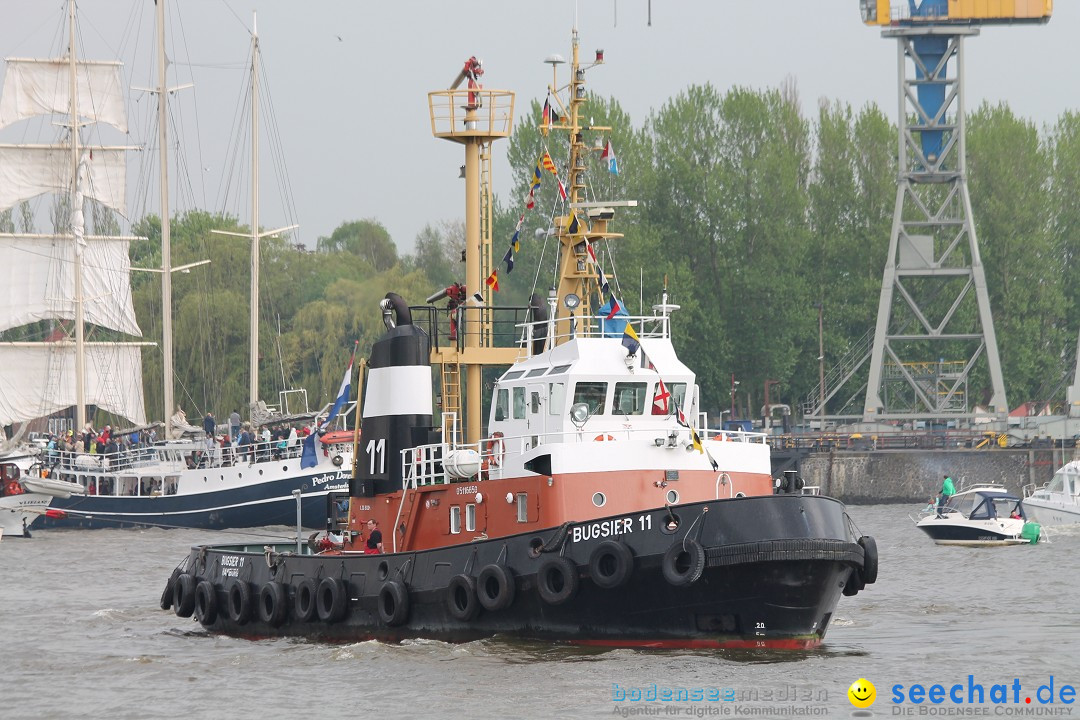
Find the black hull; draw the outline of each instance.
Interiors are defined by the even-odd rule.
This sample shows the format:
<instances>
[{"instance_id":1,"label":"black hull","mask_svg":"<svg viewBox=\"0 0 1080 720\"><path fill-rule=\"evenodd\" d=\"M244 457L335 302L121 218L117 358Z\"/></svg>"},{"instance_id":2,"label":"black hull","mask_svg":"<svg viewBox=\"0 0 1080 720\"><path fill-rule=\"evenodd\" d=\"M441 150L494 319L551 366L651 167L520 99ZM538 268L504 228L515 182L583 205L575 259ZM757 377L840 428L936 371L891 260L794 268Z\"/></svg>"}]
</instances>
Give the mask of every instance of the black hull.
<instances>
[{"instance_id":1,"label":"black hull","mask_svg":"<svg viewBox=\"0 0 1080 720\"><path fill-rule=\"evenodd\" d=\"M983 527L954 524L930 524L918 526L936 543L945 544L988 545L1013 544L1022 544L1028 541L1012 533L1006 533Z\"/></svg>"},{"instance_id":2,"label":"black hull","mask_svg":"<svg viewBox=\"0 0 1080 720\"><path fill-rule=\"evenodd\" d=\"M224 529L296 524L296 501L292 494L293 490L301 490L301 521L304 528L323 529L327 522L327 496L330 491L341 491L347 487L346 473L339 471L320 471L309 474L256 483L247 486L212 492L181 495L155 496L102 496L88 495L54 499L50 508L65 511L65 517L40 517L32 529L72 528L91 529L146 526L204 529ZM332 475L340 477L328 482L324 480Z\"/></svg>"},{"instance_id":3,"label":"black hull","mask_svg":"<svg viewBox=\"0 0 1080 720\"><path fill-rule=\"evenodd\" d=\"M162 602L184 616L193 611L210 631L240 637L296 636L321 641L401 640L412 636L458 642L501 635L598 645L672 647L814 647L821 642L845 585L863 586L864 548L851 536L843 504L831 498L789 495L712 501L676 507L679 525L673 533L668 530L669 512L661 509L504 538L424 551L381 555L295 555L285 546L265 552L263 547L195 547L184 564L186 578L171 578ZM297 597L308 577L321 582L312 619L303 621ZM345 590L339 606L332 585ZM195 587L205 580L201 596Z\"/></svg>"}]
</instances>

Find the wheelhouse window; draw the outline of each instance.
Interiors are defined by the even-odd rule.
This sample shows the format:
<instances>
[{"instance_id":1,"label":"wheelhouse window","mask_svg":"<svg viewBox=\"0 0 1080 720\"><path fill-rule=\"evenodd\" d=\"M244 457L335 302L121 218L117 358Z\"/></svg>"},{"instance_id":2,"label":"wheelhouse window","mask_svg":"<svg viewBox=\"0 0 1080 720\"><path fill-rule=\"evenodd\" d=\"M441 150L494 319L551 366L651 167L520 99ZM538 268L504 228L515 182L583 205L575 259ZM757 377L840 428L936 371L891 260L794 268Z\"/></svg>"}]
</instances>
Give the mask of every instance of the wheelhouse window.
<instances>
[{"instance_id":1,"label":"wheelhouse window","mask_svg":"<svg viewBox=\"0 0 1080 720\"><path fill-rule=\"evenodd\" d=\"M508 419L509 409L509 393L508 389L502 388L497 391L496 395L495 420L502 421Z\"/></svg>"},{"instance_id":2,"label":"wheelhouse window","mask_svg":"<svg viewBox=\"0 0 1080 720\"><path fill-rule=\"evenodd\" d=\"M549 383L549 415L558 415L562 414L565 400L565 384L560 382L558 383Z\"/></svg>"},{"instance_id":3,"label":"wheelhouse window","mask_svg":"<svg viewBox=\"0 0 1080 720\"><path fill-rule=\"evenodd\" d=\"M687 408L686 401L687 383L673 383L670 388L674 401L678 404L680 408Z\"/></svg>"},{"instance_id":4,"label":"wheelhouse window","mask_svg":"<svg viewBox=\"0 0 1080 720\"><path fill-rule=\"evenodd\" d=\"M461 531L461 510L460 506L450 506L450 534L459 534Z\"/></svg>"},{"instance_id":5,"label":"wheelhouse window","mask_svg":"<svg viewBox=\"0 0 1080 720\"><path fill-rule=\"evenodd\" d=\"M624 415L642 415L644 410L647 382L617 382L615 386L613 402L613 413Z\"/></svg>"},{"instance_id":6,"label":"wheelhouse window","mask_svg":"<svg viewBox=\"0 0 1080 720\"><path fill-rule=\"evenodd\" d=\"M540 376L545 374L548 370L548 368L539 368L531 370L527 373L526 378L531 378Z\"/></svg>"},{"instance_id":7,"label":"wheelhouse window","mask_svg":"<svg viewBox=\"0 0 1080 720\"><path fill-rule=\"evenodd\" d=\"M465 530L469 532L475 531L476 527L476 505L471 503L466 505L465 512Z\"/></svg>"},{"instance_id":8,"label":"wheelhouse window","mask_svg":"<svg viewBox=\"0 0 1080 720\"><path fill-rule=\"evenodd\" d=\"M667 414L673 414L675 403L685 412L687 408L685 401L687 383L680 383L664 384L663 390L659 381L654 388L653 395L653 404L651 413L654 415L663 415L663 405L661 401L664 394L668 395L666 404L667 408Z\"/></svg>"},{"instance_id":9,"label":"wheelhouse window","mask_svg":"<svg viewBox=\"0 0 1080 720\"><path fill-rule=\"evenodd\" d=\"M588 404L590 415L598 415L604 413L604 407L607 391L607 382L584 381L576 383L575 388L573 404L584 403Z\"/></svg>"},{"instance_id":10,"label":"wheelhouse window","mask_svg":"<svg viewBox=\"0 0 1080 720\"><path fill-rule=\"evenodd\" d=\"M525 387L513 387L513 419L524 419L526 406L525 397Z\"/></svg>"}]
</instances>

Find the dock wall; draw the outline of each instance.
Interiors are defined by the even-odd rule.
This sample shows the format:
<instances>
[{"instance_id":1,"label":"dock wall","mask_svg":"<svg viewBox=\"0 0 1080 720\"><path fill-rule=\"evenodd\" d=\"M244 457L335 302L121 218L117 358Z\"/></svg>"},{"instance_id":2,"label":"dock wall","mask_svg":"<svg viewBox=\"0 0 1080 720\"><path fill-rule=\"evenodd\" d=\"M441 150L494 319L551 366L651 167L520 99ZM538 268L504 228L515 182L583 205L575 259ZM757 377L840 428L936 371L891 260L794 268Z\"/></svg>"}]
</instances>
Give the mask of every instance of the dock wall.
<instances>
[{"instance_id":1,"label":"dock wall","mask_svg":"<svg viewBox=\"0 0 1080 720\"><path fill-rule=\"evenodd\" d=\"M821 493L855 504L924 502L937 495L946 474L952 477L958 489L982 482L1000 483L1019 494L1023 486L1032 483L1040 485L1049 480L1061 465L1073 459L1075 451L1071 448L1047 448L1042 449L946 450L898 450L844 451L812 454L800 459L800 472L805 484L820 486Z\"/></svg>"}]
</instances>

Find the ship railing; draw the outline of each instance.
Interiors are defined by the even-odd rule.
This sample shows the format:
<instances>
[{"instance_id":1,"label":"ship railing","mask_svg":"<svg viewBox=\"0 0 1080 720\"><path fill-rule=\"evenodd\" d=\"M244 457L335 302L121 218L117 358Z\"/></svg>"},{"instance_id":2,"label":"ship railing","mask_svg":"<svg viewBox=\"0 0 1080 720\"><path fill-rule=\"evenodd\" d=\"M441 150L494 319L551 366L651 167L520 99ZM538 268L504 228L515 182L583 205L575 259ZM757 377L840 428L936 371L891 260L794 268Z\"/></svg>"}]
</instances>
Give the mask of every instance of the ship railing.
<instances>
[{"instance_id":1,"label":"ship railing","mask_svg":"<svg viewBox=\"0 0 1080 720\"><path fill-rule=\"evenodd\" d=\"M1025 499L1032 496L1037 490L1046 489L1049 485L1049 480L1041 484L1032 482L1024 485L1021 489L1023 498Z\"/></svg>"},{"instance_id":2,"label":"ship railing","mask_svg":"<svg viewBox=\"0 0 1080 720\"><path fill-rule=\"evenodd\" d=\"M174 476L183 470L206 469L246 465L300 458L302 451L301 441L260 441L244 447L233 443L207 445L204 441L170 441L126 447L112 453L78 453L70 451L57 451L49 457L49 471L64 479L81 484L89 492L92 486L102 494L139 495L152 494L130 486L137 480L141 484L143 477L160 480L165 475ZM123 489L115 481L108 492L100 492L100 487L106 479L115 479L122 475L128 489ZM159 493L170 494L168 483L160 482ZM175 482L171 490L175 493Z\"/></svg>"},{"instance_id":3,"label":"ship railing","mask_svg":"<svg viewBox=\"0 0 1080 720\"><path fill-rule=\"evenodd\" d=\"M565 443L583 443L631 441L640 442L660 448L693 450L689 431L680 426L675 428L661 427L644 428L608 427L598 426L587 430L556 431L516 436L498 436L486 438L478 443L466 443L458 444L436 443L407 448L401 451L401 475L404 489L457 482L477 482L499 477L499 471L506 463L508 456L519 456L537 447ZM766 445L767 436L763 433L723 430L702 429L697 431L703 441L726 442Z\"/></svg>"},{"instance_id":4,"label":"ship railing","mask_svg":"<svg viewBox=\"0 0 1080 720\"><path fill-rule=\"evenodd\" d=\"M621 340L626 334L626 326L630 325L639 339L646 338L670 338L670 315L642 315L638 316L620 315L610 318L605 315L584 315L552 320L523 322L518 325L522 334L520 345L522 349L522 358L531 357L535 339L550 338L557 343L574 338L607 338ZM550 340L546 347L550 348Z\"/></svg>"}]
</instances>

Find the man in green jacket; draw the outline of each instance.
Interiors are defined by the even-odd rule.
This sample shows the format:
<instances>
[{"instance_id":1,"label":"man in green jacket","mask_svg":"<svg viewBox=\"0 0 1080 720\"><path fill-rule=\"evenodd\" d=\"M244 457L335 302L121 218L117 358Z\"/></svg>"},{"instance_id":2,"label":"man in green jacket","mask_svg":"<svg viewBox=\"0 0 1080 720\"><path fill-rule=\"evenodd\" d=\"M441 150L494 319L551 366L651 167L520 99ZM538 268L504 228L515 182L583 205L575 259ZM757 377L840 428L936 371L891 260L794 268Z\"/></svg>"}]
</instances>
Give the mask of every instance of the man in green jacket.
<instances>
[{"instance_id":1,"label":"man in green jacket","mask_svg":"<svg viewBox=\"0 0 1080 720\"><path fill-rule=\"evenodd\" d=\"M955 493L955 487L953 481L950 476L946 475L945 474L942 486L939 505L938 506L936 514L938 518L942 518L942 513L945 509L950 499Z\"/></svg>"}]
</instances>

